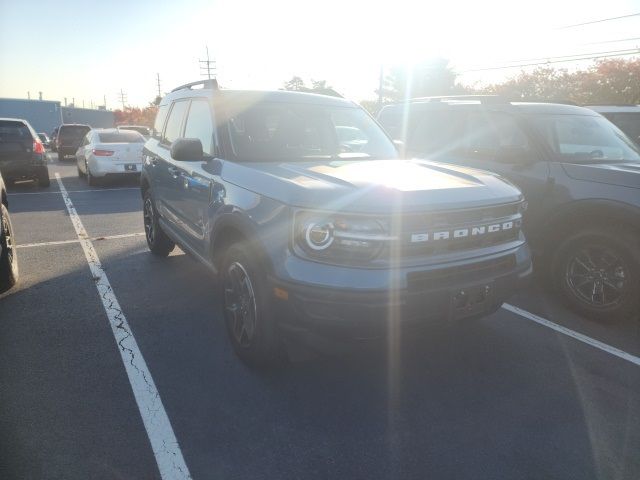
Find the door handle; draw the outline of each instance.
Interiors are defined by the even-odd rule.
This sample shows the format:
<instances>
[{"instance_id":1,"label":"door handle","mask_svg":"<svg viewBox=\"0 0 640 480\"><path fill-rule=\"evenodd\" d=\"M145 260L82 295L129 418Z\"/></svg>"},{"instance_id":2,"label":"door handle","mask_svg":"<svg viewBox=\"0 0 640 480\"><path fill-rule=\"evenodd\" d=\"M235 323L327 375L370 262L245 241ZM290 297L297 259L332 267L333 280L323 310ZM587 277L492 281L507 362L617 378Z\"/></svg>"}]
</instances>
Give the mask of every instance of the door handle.
<instances>
[{"instance_id":1,"label":"door handle","mask_svg":"<svg viewBox=\"0 0 640 480\"><path fill-rule=\"evenodd\" d=\"M168 170L170 174L171 174L173 178L177 178L180 176L179 169L176 167L168 167Z\"/></svg>"}]
</instances>

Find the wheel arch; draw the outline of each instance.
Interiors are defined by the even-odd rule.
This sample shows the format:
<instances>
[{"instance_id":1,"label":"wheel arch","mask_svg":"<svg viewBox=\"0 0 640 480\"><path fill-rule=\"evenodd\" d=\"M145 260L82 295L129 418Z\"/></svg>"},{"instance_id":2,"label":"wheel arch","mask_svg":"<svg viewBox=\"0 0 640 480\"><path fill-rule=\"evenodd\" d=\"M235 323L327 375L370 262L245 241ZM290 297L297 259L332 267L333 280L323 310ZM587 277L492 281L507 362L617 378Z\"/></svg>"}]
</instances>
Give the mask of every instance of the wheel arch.
<instances>
[{"instance_id":1,"label":"wheel arch","mask_svg":"<svg viewBox=\"0 0 640 480\"><path fill-rule=\"evenodd\" d=\"M610 226L618 229L623 228L640 232L640 207L616 201L596 199L592 200L574 201L557 210L549 219L542 233L545 251L558 244L563 238L581 228L597 226L602 227Z\"/></svg>"},{"instance_id":2,"label":"wheel arch","mask_svg":"<svg viewBox=\"0 0 640 480\"><path fill-rule=\"evenodd\" d=\"M260 240L256 227L247 219L237 213L225 213L215 223L211 231L210 239L209 254L214 267L219 271L224 257L224 253L230 245L239 242L246 242L256 255L256 257L265 271L271 271L271 263L267 254L266 249Z\"/></svg>"}]
</instances>

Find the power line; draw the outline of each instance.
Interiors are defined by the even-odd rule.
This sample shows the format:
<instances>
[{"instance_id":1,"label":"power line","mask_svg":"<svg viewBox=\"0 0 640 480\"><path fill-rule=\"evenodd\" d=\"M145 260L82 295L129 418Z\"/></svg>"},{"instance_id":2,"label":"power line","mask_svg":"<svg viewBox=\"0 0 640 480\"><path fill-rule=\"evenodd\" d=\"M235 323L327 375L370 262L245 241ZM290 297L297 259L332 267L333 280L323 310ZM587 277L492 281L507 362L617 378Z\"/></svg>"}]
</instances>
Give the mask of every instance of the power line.
<instances>
[{"instance_id":1,"label":"power line","mask_svg":"<svg viewBox=\"0 0 640 480\"><path fill-rule=\"evenodd\" d=\"M627 38L610 40L591 42L583 43L580 45L596 45L614 43L620 43L630 41L636 41L640 40L640 37L629 37L631 38Z\"/></svg>"},{"instance_id":2,"label":"power line","mask_svg":"<svg viewBox=\"0 0 640 480\"><path fill-rule=\"evenodd\" d=\"M621 56L635 55L640 53L640 49L630 49L605 52L589 53L552 57L514 61L508 63L515 63L499 66L478 68L465 70L461 73L495 70L536 66L557 63L567 63L569 62ZM518 63L520 62L534 62L532 63Z\"/></svg>"},{"instance_id":3,"label":"power line","mask_svg":"<svg viewBox=\"0 0 640 480\"><path fill-rule=\"evenodd\" d=\"M629 14L620 16L601 19L589 21L581 23L563 26L557 29L565 29L583 26L594 24L601 23L614 20L622 19L631 17L640 16L640 13Z\"/></svg>"},{"instance_id":4,"label":"power line","mask_svg":"<svg viewBox=\"0 0 640 480\"><path fill-rule=\"evenodd\" d=\"M157 83L158 95L156 96L160 97L162 96L161 93L161 87L160 76L158 72L157 74Z\"/></svg>"}]
</instances>

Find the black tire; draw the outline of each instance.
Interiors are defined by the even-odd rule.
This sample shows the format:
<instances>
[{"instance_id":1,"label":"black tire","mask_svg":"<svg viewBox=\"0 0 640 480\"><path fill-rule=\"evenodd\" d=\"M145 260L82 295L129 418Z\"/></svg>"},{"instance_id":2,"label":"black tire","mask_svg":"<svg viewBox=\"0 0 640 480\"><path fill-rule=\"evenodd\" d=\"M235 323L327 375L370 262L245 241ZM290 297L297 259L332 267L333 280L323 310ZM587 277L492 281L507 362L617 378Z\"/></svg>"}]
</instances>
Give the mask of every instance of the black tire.
<instances>
[{"instance_id":1,"label":"black tire","mask_svg":"<svg viewBox=\"0 0 640 480\"><path fill-rule=\"evenodd\" d=\"M48 169L49 168L45 167L38 172L37 180L40 187L45 187L45 188L50 186L50 179Z\"/></svg>"},{"instance_id":2,"label":"black tire","mask_svg":"<svg viewBox=\"0 0 640 480\"><path fill-rule=\"evenodd\" d=\"M175 243L166 235L159 223L154 203L149 190L144 193L143 202L143 219L145 230L145 235L148 247L151 253L159 257L167 257L175 247Z\"/></svg>"},{"instance_id":3,"label":"black tire","mask_svg":"<svg viewBox=\"0 0 640 480\"><path fill-rule=\"evenodd\" d=\"M628 318L639 313L640 305L638 293L640 289L640 241L637 234L621 230L583 229L564 240L553 258L551 271L555 285L565 301L576 311L587 317L598 320L610 320Z\"/></svg>"},{"instance_id":4,"label":"black tire","mask_svg":"<svg viewBox=\"0 0 640 480\"><path fill-rule=\"evenodd\" d=\"M101 179L95 177L91 174L90 169L88 165L89 164L85 162L86 174L87 182L89 186L96 186L100 185L100 181Z\"/></svg>"},{"instance_id":5,"label":"black tire","mask_svg":"<svg viewBox=\"0 0 640 480\"><path fill-rule=\"evenodd\" d=\"M220 284L225 322L229 339L236 354L250 368L259 369L272 368L283 361L283 348L279 337L267 286L266 276L251 250L244 241L231 245L225 253L220 272Z\"/></svg>"},{"instance_id":6,"label":"black tire","mask_svg":"<svg viewBox=\"0 0 640 480\"><path fill-rule=\"evenodd\" d=\"M14 286L18 279L19 274L18 267L18 263L15 246L15 240L8 211L4 204L0 204L0 243L2 250L0 257L0 293L4 292Z\"/></svg>"}]
</instances>

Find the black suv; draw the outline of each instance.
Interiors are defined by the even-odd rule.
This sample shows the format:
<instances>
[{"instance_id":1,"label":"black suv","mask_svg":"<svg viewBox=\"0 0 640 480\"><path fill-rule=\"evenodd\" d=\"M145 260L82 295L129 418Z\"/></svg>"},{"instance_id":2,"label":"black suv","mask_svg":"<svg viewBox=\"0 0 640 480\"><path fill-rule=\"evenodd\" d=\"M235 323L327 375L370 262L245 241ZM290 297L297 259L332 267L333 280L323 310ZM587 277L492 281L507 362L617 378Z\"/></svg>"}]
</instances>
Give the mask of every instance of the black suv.
<instances>
[{"instance_id":1,"label":"black suv","mask_svg":"<svg viewBox=\"0 0 640 480\"><path fill-rule=\"evenodd\" d=\"M0 172L8 183L15 180L30 179L37 180L40 186L48 187L50 182L44 145L35 131L25 119L0 118Z\"/></svg>"},{"instance_id":2,"label":"black suv","mask_svg":"<svg viewBox=\"0 0 640 480\"><path fill-rule=\"evenodd\" d=\"M616 127L600 115L586 108L559 104L509 102L497 97L454 97L418 99L384 108L377 117L393 138L404 142L407 155L493 171L510 180L522 190L529 205L525 218L525 230L533 250L538 270L550 272L554 286L573 307L584 314L601 319L618 316L628 317L639 312L640 272L640 153L637 146Z\"/></svg>"},{"instance_id":3,"label":"black suv","mask_svg":"<svg viewBox=\"0 0 640 480\"><path fill-rule=\"evenodd\" d=\"M174 89L160 104L152 137L145 145L141 179L146 237L150 251L166 257L176 244L220 275L221 294L228 333L236 353L249 364L258 365L277 357L282 338L302 338L322 347L327 338L361 339L379 336L405 323L487 315L497 309L531 273L530 253L520 228L524 200L519 190L495 175L462 167L399 159L393 142L368 114L354 103L340 98L293 92L260 92L219 90L215 83L199 82Z\"/></svg>"},{"instance_id":4,"label":"black suv","mask_svg":"<svg viewBox=\"0 0 640 480\"><path fill-rule=\"evenodd\" d=\"M75 159L75 153L82 143L85 136L91 129L90 125L76 124L63 124L58 129L55 142L58 155L58 160L61 161L67 156L72 154Z\"/></svg>"},{"instance_id":5,"label":"black suv","mask_svg":"<svg viewBox=\"0 0 640 480\"><path fill-rule=\"evenodd\" d=\"M0 175L0 294L13 286L16 282L18 278L18 268L17 257L15 249L15 240L13 236L13 231L8 210L8 201L6 188L3 179L2 175Z\"/></svg>"}]
</instances>

